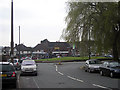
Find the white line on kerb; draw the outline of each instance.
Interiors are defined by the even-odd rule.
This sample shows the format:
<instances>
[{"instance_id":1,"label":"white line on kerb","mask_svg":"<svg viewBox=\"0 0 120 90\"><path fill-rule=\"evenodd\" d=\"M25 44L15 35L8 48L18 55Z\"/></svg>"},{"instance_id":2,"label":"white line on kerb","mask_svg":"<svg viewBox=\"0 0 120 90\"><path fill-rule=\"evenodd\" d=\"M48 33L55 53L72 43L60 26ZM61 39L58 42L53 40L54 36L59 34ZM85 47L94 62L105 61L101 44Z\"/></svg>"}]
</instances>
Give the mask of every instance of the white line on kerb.
<instances>
[{"instance_id":1,"label":"white line on kerb","mask_svg":"<svg viewBox=\"0 0 120 90\"><path fill-rule=\"evenodd\" d=\"M59 72L58 71L59 74L64 75L63 73Z\"/></svg>"},{"instance_id":2,"label":"white line on kerb","mask_svg":"<svg viewBox=\"0 0 120 90\"><path fill-rule=\"evenodd\" d=\"M91 84L94 86L107 89L111 90L113 89L109 88L99 85L95 84Z\"/></svg>"},{"instance_id":3,"label":"white line on kerb","mask_svg":"<svg viewBox=\"0 0 120 90\"><path fill-rule=\"evenodd\" d=\"M37 83L34 78L33 76L33 79L37 87L38 89L39 87Z\"/></svg>"},{"instance_id":4,"label":"white line on kerb","mask_svg":"<svg viewBox=\"0 0 120 90\"><path fill-rule=\"evenodd\" d=\"M83 80L77 79L73 77L69 76L67 76L68 78L81 82L83 82Z\"/></svg>"}]
</instances>

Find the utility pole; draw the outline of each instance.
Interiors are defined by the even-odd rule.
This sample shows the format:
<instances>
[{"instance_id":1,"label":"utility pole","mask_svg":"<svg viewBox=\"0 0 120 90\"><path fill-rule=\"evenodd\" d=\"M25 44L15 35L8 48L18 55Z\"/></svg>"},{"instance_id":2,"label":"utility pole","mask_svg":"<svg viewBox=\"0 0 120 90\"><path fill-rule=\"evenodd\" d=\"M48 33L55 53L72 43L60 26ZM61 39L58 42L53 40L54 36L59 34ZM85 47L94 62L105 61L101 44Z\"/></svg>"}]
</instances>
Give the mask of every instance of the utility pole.
<instances>
[{"instance_id":1,"label":"utility pole","mask_svg":"<svg viewBox=\"0 0 120 90\"><path fill-rule=\"evenodd\" d=\"M12 64L13 63L14 51L14 47L13 34L13 0L11 0L11 54L10 52L11 60Z\"/></svg>"},{"instance_id":2,"label":"utility pole","mask_svg":"<svg viewBox=\"0 0 120 90\"><path fill-rule=\"evenodd\" d=\"M19 63L20 61L20 25L19 27Z\"/></svg>"}]
</instances>

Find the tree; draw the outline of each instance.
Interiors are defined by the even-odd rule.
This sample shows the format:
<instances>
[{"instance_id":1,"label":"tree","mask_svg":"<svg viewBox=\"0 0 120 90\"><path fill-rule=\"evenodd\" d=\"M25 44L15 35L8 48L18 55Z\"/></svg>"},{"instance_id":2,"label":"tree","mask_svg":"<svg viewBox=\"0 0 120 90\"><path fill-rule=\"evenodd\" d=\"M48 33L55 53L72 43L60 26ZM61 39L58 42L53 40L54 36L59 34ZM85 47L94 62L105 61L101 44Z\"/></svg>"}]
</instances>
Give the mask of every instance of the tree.
<instances>
[{"instance_id":1,"label":"tree","mask_svg":"<svg viewBox=\"0 0 120 90\"><path fill-rule=\"evenodd\" d=\"M89 2L69 2L67 3L68 7L68 14L65 21L67 22L67 28L65 29L64 30L62 35L65 40L69 42L73 42L84 41L88 41L89 36L90 36L90 40L94 40L97 48L98 53L100 51L105 51L105 52L112 49L113 53L113 59L117 61L118 59L118 50L120 50L119 45L120 47L120 1L119 3L115 2L97 2L93 3Z\"/></svg>"}]
</instances>

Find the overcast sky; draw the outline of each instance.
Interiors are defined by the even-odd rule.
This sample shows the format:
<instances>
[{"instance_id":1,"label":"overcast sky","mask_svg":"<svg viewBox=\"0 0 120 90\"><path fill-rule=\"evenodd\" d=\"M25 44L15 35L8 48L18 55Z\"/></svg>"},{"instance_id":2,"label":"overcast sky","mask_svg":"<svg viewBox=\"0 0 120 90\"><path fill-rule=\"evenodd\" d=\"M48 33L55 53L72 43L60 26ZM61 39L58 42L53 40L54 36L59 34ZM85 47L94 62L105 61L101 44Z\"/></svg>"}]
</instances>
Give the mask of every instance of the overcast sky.
<instances>
[{"instance_id":1,"label":"overcast sky","mask_svg":"<svg viewBox=\"0 0 120 90\"><path fill-rule=\"evenodd\" d=\"M19 43L19 24L21 27L21 43L26 44L24 45L33 47L39 43L40 43L41 40L47 39L52 42L58 41L59 40L63 30L66 26L64 21L66 16L67 15L66 10L67 7L65 2L69 1L67 0L13 0L14 2L14 43ZM0 0L0 46L10 46L11 36L11 0ZM59 41L63 41L65 40L61 40Z\"/></svg>"}]
</instances>

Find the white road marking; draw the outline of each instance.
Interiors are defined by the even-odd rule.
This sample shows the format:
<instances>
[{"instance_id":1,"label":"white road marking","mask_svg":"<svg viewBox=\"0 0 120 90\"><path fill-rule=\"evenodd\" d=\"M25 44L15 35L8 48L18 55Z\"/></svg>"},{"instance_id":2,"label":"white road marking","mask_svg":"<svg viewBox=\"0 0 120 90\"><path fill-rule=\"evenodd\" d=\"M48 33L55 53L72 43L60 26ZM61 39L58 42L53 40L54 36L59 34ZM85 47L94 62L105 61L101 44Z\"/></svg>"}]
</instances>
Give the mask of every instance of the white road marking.
<instances>
[{"instance_id":1,"label":"white road marking","mask_svg":"<svg viewBox=\"0 0 120 90\"><path fill-rule=\"evenodd\" d=\"M94 86L107 89L109 90L113 90L110 88L109 88L99 85L95 84L91 84Z\"/></svg>"},{"instance_id":2,"label":"white road marking","mask_svg":"<svg viewBox=\"0 0 120 90\"><path fill-rule=\"evenodd\" d=\"M73 80L79 81L80 82L84 82L84 81L70 76L66 76L69 78Z\"/></svg>"},{"instance_id":3,"label":"white road marking","mask_svg":"<svg viewBox=\"0 0 120 90\"><path fill-rule=\"evenodd\" d=\"M84 82L83 80L77 79L76 78L77 81Z\"/></svg>"},{"instance_id":4,"label":"white road marking","mask_svg":"<svg viewBox=\"0 0 120 90\"><path fill-rule=\"evenodd\" d=\"M37 83L34 78L33 76L33 79L37 87L38 89L39 87Z\"/></svg>"},{"instance_id":5,"label":"white road marking","mask_svg":"<svg viewBox=\"0 0 120 90\"><path fill-rule=\"evenodd\" d=\"M59 74L64 75L63 73L59 72L58 71Z\"/></svg>"},{"instance_id":6,"label":"white road marking","mask_svg":"<svg viewBox=\"0 0 120 90\"><path fill-rule=\"evenodd\" d=\"M70 76L66 76L71 79L75 80L77 79Z\"/></svg>"},{"instance_id":7,"label":"white road marking","mask_svg":"<svg viewBox=\"0 0 120 90\"><path fill-rule=\"evenodd\" d=\"M84 81L70 76L66 76L69 78L73 80L79 81L80 82L84 82ZM64 75L64 74L58 71L58 69L57 65L55 65L56 69L56 73L57 71L60 75Z\"/></svg>"},{"instance_id":8,"label":"white road marking","mask_svg":"<svg viewBox=\"0 0 120 90\"><path fill-rule=\"evenodd\" d=\"M57 71L60 75L64 75L64 74L58 71L58 69L57 65L55 65L56 69L56 73Z\"/></svg>"}]
</instances>

